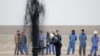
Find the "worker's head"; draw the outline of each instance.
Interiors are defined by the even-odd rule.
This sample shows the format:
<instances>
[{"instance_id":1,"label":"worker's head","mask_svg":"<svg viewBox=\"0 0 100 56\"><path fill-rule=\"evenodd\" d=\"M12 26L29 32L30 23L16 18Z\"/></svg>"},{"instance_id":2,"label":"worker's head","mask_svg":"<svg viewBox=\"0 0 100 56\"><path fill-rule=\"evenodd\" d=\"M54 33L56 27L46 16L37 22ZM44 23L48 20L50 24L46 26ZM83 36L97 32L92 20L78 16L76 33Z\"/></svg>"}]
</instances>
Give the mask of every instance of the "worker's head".
<instances>
[{"instance_id":1,"label":"worker's head","mask_svg":"<svg viewBox=\"0 0 100 56\"><path fill-rule=\"evenodd\" d=\"M83 29L81 29L81 33L84 34L85 32L85 30Z\"/></svg>"},{"instance_id":2,"label":"worker's head","mask_svg":"<svg viewBox=\"0 0 100 56\"><path fill-rule=\"evenodd\" d=\"M17 34L20 34L20 30L17 30Z\"/></svg>"},{"instance_id":3,"label":"worker's head","mask_svg":"<svg viewBox=\"0 0 100 56\"><path fill-rule=\"evenodd\" d=\"M59 33L59 30L56 30L56 33Z\"/></svg>"},{"instance_id":4,"label":"worker's head","mask_svg":"<svg viewBox=\"0 0 100 56\"><path fill-rule=\"evenodd\" d=\"M55 37L56 33L55 32L52 33Z\"/></svg>"},{"instance_id":5,"label":"worker's head","mask_svg":"<svg viewBox=\"0 0 100 56\"><path fill-rule=\"evenodd\" d=\"M54 34L52 32L50 35L51 40L53 37L54 39Z\"/></svg>"},{"instance_id":6,"label":"worker's head","mask_svg":"<svg viewBox=\"0 0 100 56\"><path fill-rule=\"evenodd\" d=\"M17 30L17 35L20 36L20 30Z\"/></svg>"},{"instance_id":7,"label":"worker's head","mask_svg":"<svg viewBox=\"0 0 100 56\"><path fill-rule=\"evenodd\" d=\"M49 34L48 30L46 33Z\"/></svg>"},{"instance_id":8,"label":"worker's head","mask_svg":"<svg viewBox=\"0 0 100 56\"><path fill-rule=\"evenodd\" d=\"M72 30L72 34L75 34L75 30Z\"/></svg>"},{"instance_id":9,"label":"worker's head","mask_svg":"<svg viewBox=\"0 0 100 56\"><path fill-rule=\"evenodd\" d=\"M43 32L44 31L40 30L40 34L43 34Z\"/></svg>"},{"instance_id":10,"label":"worker's head","mask_svg":"<svg viewBox=\"0 0 100 56\"><path fill-rule=\"evenodd\" d=\"M95 32L94 30L94 34L96 37L98 32L96 30Z\"/></svg>"},{"instance_id":11,"label":"worker's head","mask_svg":"<svg viewBox=\"0 0 100 56\"><path fill-rule=\"evenodd\" d=\"M22 35L26 34L24 33L26 32L22 32Z\"/></svg>"}]
</instances>

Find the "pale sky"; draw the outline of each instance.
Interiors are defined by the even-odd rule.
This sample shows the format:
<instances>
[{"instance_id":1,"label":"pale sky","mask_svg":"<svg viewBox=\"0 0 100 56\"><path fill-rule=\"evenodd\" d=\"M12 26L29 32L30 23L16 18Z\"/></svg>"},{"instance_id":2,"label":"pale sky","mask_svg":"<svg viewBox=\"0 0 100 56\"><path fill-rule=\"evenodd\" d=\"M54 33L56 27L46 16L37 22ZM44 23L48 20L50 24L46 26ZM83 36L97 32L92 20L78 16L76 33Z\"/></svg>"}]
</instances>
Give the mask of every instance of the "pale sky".
<instances>
[{"instance_id":1,"label":"pale sky","mask_svg":"<svg viewBox=\"0 0 100 56\"><path fill-rule=\"evenodd\" d=\"M46 12L44 22L45 25L100 25L100 0L45 0L45 6ZM23 25L24 21L25 12L26 6L26 0L0 0L0 25Z\"/></svg>"}]
</instances>

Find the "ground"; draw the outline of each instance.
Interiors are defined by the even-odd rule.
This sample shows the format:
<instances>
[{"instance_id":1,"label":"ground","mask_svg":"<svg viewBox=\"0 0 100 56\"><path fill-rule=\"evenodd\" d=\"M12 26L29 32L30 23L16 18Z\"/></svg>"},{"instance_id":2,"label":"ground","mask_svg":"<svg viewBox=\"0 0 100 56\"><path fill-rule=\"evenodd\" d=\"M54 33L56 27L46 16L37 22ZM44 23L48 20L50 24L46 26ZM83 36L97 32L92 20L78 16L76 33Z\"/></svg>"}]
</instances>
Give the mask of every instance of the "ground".
<instances>
[{"instance_id":1,"label":"ground","mask_svg":"<svg viewBox=\"0 0 100 56\"><path fill-rule=\"evenodd\" d=\"M14 47L15 49L14 40L14 35L0 35L0 56L14 56ZM68 47L68 40L69 42L68 37L67 35L63 35L62 38L62 44L63 42L62 51L62 55L60 56L69 56L67 55L66 55L66 51ZM91 41L89 40L91 40L91 36L90 34L87 38L87 43L86 52L87 56L90 52L91 45ZM77 39L76 46L75 55L68 55L71 56L78 56L79 45L79 41ZM29 40L28 41L29 55L18 55L21 56L32 56L31 53L31 44ZM99 43L99 47L98 54L100 54L100 41ZM41 56L56 56L54 55L38 55Z\"/></svg>"}]
</instances>

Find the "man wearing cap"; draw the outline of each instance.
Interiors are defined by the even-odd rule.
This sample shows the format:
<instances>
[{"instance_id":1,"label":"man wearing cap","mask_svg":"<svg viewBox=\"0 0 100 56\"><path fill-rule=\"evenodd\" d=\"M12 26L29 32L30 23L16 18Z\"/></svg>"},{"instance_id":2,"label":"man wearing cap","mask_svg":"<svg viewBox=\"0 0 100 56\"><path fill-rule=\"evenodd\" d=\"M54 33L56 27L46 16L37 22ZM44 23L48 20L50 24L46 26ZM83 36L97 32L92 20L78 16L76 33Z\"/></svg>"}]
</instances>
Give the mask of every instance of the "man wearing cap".
<instances>
[{"instance_id":1,"label":"man wearing cap","mask_svg":"<svg viewBox=\"0 0 100 56\"><path fill-rule=\"evenodd\" d=\"M72 54L74 54L75 50L75 45L77 38L76 33L75 35L75 30L72 30L72 32L69 37L69 46L67 51L67 55L71 54L70 53L71 48L72 50Z\"/></svg>"},{"instance_id":2,"label":"man wearing cap","mask_svg":"<svg viewBox=\"0 0 100 56\"><path fill-rule=\"evenodd\" d=\"M97 35L97 31L94 31L94 34L91 39L92 44L90 52L90 56L91 56L93 55L92 54L94 55L93 56L97 56L97 52L98 48L99 37ZM93 51L95 53L93 54Z\"/></svg>"},{"instance_id":3,"label":"man wearing cap","mask_svg":"<svg viewBox=\"0 0 100 56\"><path fill-rule=\"evenodd\" d=\"M87 37L84 31L84 28L83 30L82 28L81 33L79 36L80 45L79 48L79 55L81 56L82 54L81 53L83 50L83 56L87 55L86 54L85 50L86 52L85 48L86 50L86 43Z\"/></svg>"}]
</instances>

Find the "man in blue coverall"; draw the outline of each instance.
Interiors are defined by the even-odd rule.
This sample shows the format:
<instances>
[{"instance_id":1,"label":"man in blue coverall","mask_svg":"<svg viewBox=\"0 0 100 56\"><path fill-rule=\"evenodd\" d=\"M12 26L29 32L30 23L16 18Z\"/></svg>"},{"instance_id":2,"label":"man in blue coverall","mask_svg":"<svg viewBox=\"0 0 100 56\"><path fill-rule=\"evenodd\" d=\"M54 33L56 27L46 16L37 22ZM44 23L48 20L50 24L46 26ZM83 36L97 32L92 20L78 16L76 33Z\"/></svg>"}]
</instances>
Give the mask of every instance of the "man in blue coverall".
<instances>
[{"instance_id":1,"label":"man in blue coverall","mask_svg":"<svg viewBox=\"0 0 100 56\"><path fill-rule=\"evenodd\" d=\"M40 29L39 38L39 44L42 49L41 49L39 53L43 55L44 53L44 48L43 50L44 46L45 36L43 31L41 30Z\"/></svg>"},{"instance_id":2,"label":"man in blue coverall","mask_svg":"<svg viewBox=\"0 0 100 56\"><path fill-rule=\"evenodd\" d=\"M85 50L86 52L85 48L86 50L86 43L87 37L84 31L84 28L83 30L82 28L81 33L79 36L80 45L79 48L79 55L81 56L81 52L83 51L83 56L87 55L86 54Z\"/></svg>"},{"instance_id":3,"label":"man in blue coverall","mask_svg":"<svg viewBox=\"0 0 100 56\"><path fill-rule=\"evenodd\" d=\"M72 32L69 37L69 46L67 51L67 55L71 54L70 53L71 48L72 50L72 54L74 54L75 50L75 45L77 38L76 33L75 35L75 30L72 30Z\"/></svg>"},{"instance_id":4,"label":"man in blue coverall","mask_svg":"<svg viewBox=\"0 0 100 56\"><path fill-rule=\"evenodd\" d=\"M97 35L97 31L94 31L94 35L92 36L91 43L92 41L92 46L90 52L90 56L91 56L93 55L92 54L94 55L93 56L97 56L97 52L98 48L99 37ZM93 51L95 53L93 54Z\"/></svg>"},{"instance_id":5,"label":"man in blue coverall","mask_svg":"<svg viewBox=\"0 0 100 56\"><path fill-rule=\"evenodd\" d=\"M22 44L22 50L26 53L24 54L28 55L28 51L27 44L27 38L24 32L23 31L21 36Z\"/></svg>"}]
</instances>

